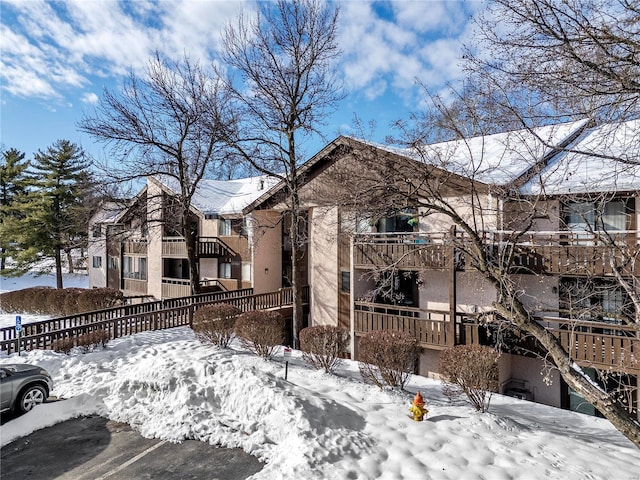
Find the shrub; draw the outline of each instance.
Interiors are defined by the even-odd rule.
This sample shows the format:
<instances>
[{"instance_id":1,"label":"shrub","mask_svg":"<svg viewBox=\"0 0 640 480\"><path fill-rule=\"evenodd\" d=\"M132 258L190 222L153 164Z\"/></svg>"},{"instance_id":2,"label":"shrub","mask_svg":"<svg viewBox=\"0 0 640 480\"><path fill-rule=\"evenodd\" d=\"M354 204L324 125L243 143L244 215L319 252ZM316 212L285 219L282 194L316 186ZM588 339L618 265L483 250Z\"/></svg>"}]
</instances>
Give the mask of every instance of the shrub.
<instances>
[{"instance_id":1,"label":"shrub","mask_svg":"<svg viewBox=\"0 0 640 480\"><path fill-rule=\"evenodd\" d=\"M48 287L32 287L4 293L0 295L0 308L7 313L28 313L61 316L108 308L122 303L123 295L121 291L109 288L89 289L72 288L60 289Z\"/></svg>"},{"instance_id":2,"label":"shrub","mask_svg":"<svg viewBox=\"0 0 640 480\"><path fill-rule=\"evenodd\" d=\"M358 348L359 369L364 380L374 384L381 388L387 386L403 388L414 369L418 354L418 347L415 337L409 333L389 330L390 331L374 331L360 338Z\"/></svg>"},{"instance_id":3,"label":"shrub","mask_svg":"<svg viewBox=\"0 0 640 480\"><path fill-rule=\"evenodd\" d=\"M82 348L83 352L86 353L94 350L99 344L103 349L110 339L109 333L104 329L97 329L88 332L78 337L78 346Z\"/></svg>"},{"instance_id":4,"label":"shrub","mask_svg":"<svg viewBox=\"0 0 640 480\"><path fill-rule=\"evenodd\" d=\"M52 344L52 348L55 352L62 353L68 355L75 345L74 337L65 337L60 339L54 340Z\"/></svg>"},{"instance_id":5,"label":"shrub","mask_svg":"<svg viewBox=\"0 0 640 480\"><path fill-rule=\"evenodd\" d=\"M237 307L227 304L215 304L201 307L195 313L193 319L193 329L197 338L202 342L209 342L221 347L226 348L234 336L235 323L237 317L241 312Z\"/></svg>"},{"instance_id":6,"label":"shrub","mask_svg":"<svg viewBox=\"0 0 640 480\"><path fill-rule=\"evenodd\" d=\"M236 321L235 332L244 347L257 354L265 359L270 359L273 355L278 345L282 344L284 337L284 329L285 325L284 320L279 313L272 311L252 311L241 314Z\"/></svg>"},{"instance_id":7,"label":"shrub","mask_svg":"<svg viewBox=\"0 0 640 480\"><path fill-rule=\"evenodd\" d=\"M317 369L323 369L328 373L332 372L340 363L340 357L346 350L349 340L349 333L343 328L331 326L311 326L300 330L300 343L303 359L312 366Z\"/></svg>"},{"instance_id":8,"label":"shrub","mask_svg":"<svg viewBox=\"0 0 640 480\"><path fill-rule=\"evenodd\" d=\"M440 356L440 372L445 378L443 393L448 397L452 399L464 393L477 411L484 412L488 410L492 393L498 390L498 364L499 352L487 346L475 345L461 345L445 349Z\"/></svg>"}]
</instances>

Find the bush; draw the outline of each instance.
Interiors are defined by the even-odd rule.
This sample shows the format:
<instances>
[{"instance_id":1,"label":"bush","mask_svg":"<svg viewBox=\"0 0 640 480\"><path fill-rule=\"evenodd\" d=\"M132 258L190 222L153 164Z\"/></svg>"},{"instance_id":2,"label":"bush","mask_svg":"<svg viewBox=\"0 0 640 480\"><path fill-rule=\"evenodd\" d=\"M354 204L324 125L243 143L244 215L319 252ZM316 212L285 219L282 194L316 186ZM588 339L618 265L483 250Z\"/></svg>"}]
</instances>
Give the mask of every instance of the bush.
<instances>
[{"instance_id":1,"label":"bush","mask_svg":"<svg viewBox=\"0 0 640 480\"><path fill-rule=\"evenodd\" d=\"M409 333L389 330L390 331L374 331L360 338L358 348L359 369L364 380L374 384L381 388L387 386L403 388L414 370L416 361L418 357L418 347L415 337Z\"/></svg>"},{"instance_id":2,"label":"bush","mask_svg":"<svg viewBox=\"0 0 640 480\"><path fill-rule=\"evenodd\" d=\"M499 352L487 346L475 345L461 345L445 349L440 356L440 372L445 378L443 393L451 399L464 393L476 410L483 412L488 410L492 394L498 390L498 364Z\"/></svg>"},{"instance_id":3,"label":"bush","mask_svg":"<svg viewBox=\"0 0 640 480\"><path fill-rule=\"evenodd\" d=\"M300 343L303 359L312 366L317 369L323 369L328 373L332 372L340 363L340 357L346 350L349 340L349 333L343 328L331 326L312 326L300 330Z\"/></svg>"},{"instance_id":4,"label":"bush","mask_svg":"<svg viewBox=\"0 0 640 480\"><path fill-rule=\"evenodd\" d=\"M279 313L272 311L252 311L241 314L236 321L235 332L244 347L257 354L265 359L270 359L275 352L278 345L281 345L284 339L284 329L285 325L284 320Z\"/></svg>"},{"instance_id":5,"label":"bush","mask_svg":"<svg viewBox=\"0 0 640 480\"><path fill-rule=\"evenodd\" d=\"M88 332L77 337L77 340L72 337L66 337L53 341L52 347L53 351L69 354L72 349L77 346L85 353L95 350L99 345L104 348L110 339L109 331L100 328Z\"/></svg>"},{"instance_id":6,"label":"bush","mask_svg":"<svg viewBox=\"0 0 640 480\"><path fill-rule=\"evenodd\" d=\"M52 348L55 352L62 353L68 355L75 346L75 342L73 337L65 337L60 339L54 340L52 344Z\"/></svg>"},{"instance_id":7,"label":"bush","mask_svg":"<svg viewBox=\"0 0 640 480\"><path fill-rule=\"evenodd\" d=\"M202 342L209 342L221 347L226 348L234 336L235 323L237 317L241 312L237 307L227 304L215 304L201 307L195 313L193 319L193 329L197 338Z\"/></svg>"},{"instance_id":8,"label":"bush","mask_svg":"<svg viewBox=\"0 0 640 480\"><path fill-rule=\"evenodd\" d=\"M109 288L87 289L73 288L59 289L48 287L31 287L29 288L0 294L0 308L7 313L26 313L62 316L108 308L122 303L123 295L121 291Z\"/></svg>"}]
</instances>

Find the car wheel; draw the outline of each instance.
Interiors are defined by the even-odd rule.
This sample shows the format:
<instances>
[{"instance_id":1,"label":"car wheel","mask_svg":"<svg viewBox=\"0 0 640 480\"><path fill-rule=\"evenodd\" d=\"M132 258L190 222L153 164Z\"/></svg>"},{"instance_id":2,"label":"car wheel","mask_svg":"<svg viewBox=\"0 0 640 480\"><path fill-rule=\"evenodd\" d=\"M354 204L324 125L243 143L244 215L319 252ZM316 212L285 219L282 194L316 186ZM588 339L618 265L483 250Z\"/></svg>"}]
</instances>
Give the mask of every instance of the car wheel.
<instances>
[{"instance_id":1,"label":"car wheel","mask_svg":"<svg viewBox=\"0 0 640 480\"><path fill-rule=\"evenodd\" d=\"M24 389L19 396L16 406L16 410L20 413L24 413L33 409L33 407L44 402L47 398L47 394L44 388L38 385L32 385Z\"/></svg>"}]
</instances>

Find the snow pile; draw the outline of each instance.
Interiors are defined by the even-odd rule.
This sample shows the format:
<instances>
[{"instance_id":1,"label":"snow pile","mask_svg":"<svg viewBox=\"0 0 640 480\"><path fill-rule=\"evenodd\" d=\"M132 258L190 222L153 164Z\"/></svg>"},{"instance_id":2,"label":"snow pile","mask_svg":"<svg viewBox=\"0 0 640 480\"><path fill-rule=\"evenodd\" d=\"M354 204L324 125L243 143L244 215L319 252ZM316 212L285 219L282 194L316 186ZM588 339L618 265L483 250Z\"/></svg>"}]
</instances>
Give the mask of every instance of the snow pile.
<instances>
[{"instance_id":1,"label":"snow pile","mask_svg":"<svg viewBox=\"0 0 640 480\"><path fill-rule=\"evenodd\" d=\"M46 367L54 377L54 395L67 400L42 405L25 415L2 425L2 446L34 430L75 416L94 413L129 424L145 436L178 442L189 438L230 447L240 447L268 463L254 479L323 479L327 478L446 479L477 478L506 479L605 479L614 471L617 479L639 479L640 452L604 420L496 395L490 414L476 414L465 402L452 403L443 396L439 382L414 376L406 392L382 391L361 382L356 362L347 361L334 376L307 368L296 351L290 361L288 381L284 380L283 357L267 362L235 346L225 351L200 344L187 327L144 333L110 342L105 349L87 354L75 352L68 356L48 351L26 352L19 360ZM429 413L427 421L419 423L410 419L408 409L416 390L422 391ZM16 355L0 358L0 364L18 361Z\"/></svg>"}]
</instances>

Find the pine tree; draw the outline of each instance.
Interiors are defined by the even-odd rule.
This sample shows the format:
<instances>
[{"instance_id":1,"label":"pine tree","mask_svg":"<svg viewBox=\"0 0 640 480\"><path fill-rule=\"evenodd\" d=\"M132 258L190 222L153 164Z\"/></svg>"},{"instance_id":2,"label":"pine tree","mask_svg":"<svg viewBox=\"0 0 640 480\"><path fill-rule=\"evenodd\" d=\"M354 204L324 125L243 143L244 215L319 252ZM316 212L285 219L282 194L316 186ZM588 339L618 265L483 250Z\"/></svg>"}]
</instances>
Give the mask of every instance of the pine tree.
<instances>
[{"instance_id":1,"label":"pine tree","mask_svg":"<svg viewBox=\"0 0 640 480\"><path fill-rule=\"evenodd\" d=\"M62 252L82 246L82 238L86 241L87 207L83 203L84 192L82 187L87 185L89 163L85 159L82 150L76 145L66 140L58 140L44 152L39 150L35 155L29 172L29 186L26 192L12 208L14 214L8 224L8 229L17 246L12 251L12 257L17 261L12 273L19 274L48 258L54 258L57 288L62 288ZM41 271L46 270L46 266L40 267Z\"/></svg>"},{"instance_id":2,"label":"pine tree","mask_svg":"<svg viewBox=\"0 0 640 480\"><path fill-rule=\"evenodd\" d=\"M13 148L2 152L2 156L0 160L0 272L5 271L7 253L13 241L9 235L5 234L5 220L11 213L11 207L25 192L27 180L26 171L29 166L29 162L24 160L25 154Z\"/></svg>"}]
</instances>

